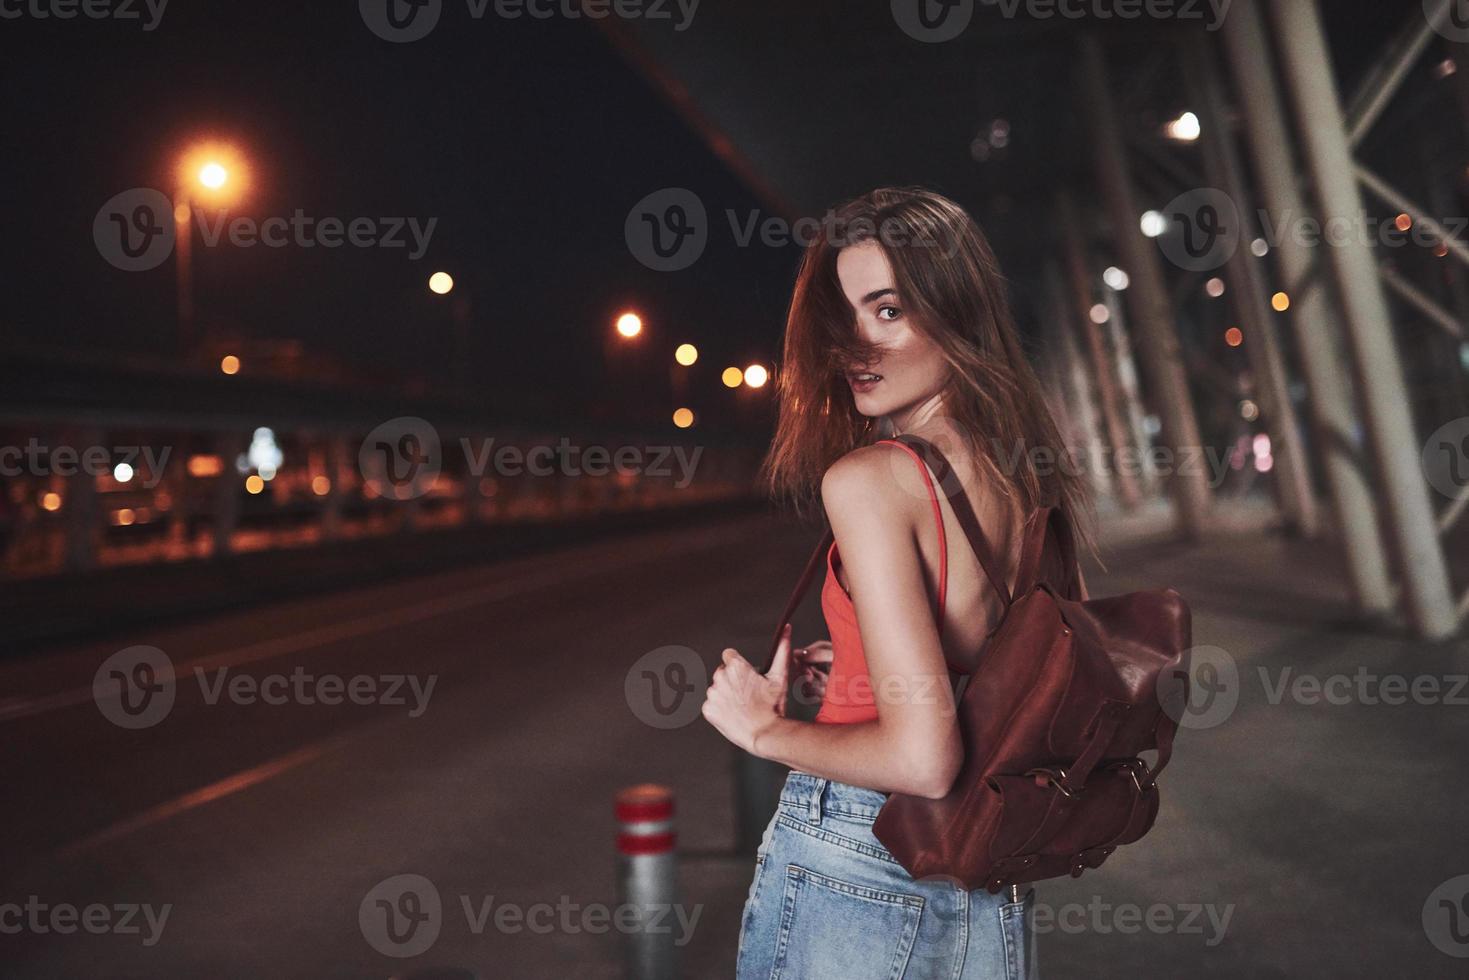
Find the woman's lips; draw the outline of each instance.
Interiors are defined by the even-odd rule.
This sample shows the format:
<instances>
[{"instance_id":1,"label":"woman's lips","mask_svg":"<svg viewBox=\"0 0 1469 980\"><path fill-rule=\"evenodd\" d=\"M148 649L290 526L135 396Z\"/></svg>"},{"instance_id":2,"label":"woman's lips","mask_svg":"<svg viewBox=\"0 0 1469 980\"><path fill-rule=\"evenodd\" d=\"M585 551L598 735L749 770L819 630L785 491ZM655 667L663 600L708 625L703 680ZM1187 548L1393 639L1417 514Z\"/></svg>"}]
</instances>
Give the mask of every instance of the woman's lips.
<instances>
[{"instance_id":1,"label":"woman's lips","mask_svg":"<svg viewBox=\"0 0 1469 980\"><path fill-rule=\"evenodd\" d=\"M867 393L873 390L883 380L882 376L869 373L854 373L847 376L849 384L855 393Z\"/></svg>"}]
</instances>

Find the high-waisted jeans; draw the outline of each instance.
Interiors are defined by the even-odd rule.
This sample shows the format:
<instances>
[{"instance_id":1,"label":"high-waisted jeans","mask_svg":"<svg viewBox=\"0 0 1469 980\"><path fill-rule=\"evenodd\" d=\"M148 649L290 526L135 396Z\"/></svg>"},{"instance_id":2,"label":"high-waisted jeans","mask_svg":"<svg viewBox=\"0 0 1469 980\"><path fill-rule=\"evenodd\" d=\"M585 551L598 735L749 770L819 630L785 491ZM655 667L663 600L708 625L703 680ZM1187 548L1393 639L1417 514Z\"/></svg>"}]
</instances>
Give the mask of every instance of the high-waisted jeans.
<instances>
[{"instance_id":1,"label":"high-waisted jeans","mask_svg":"<svg viewBox=\"0 0 1469 980\"><path fill-rule=\"evenodd\" d=\"M1008 888L993 896L984 889L969 891L948 880L913 879L872 833L871 825L888 794L795 771L788 775L776 814L765 830L742 919L736 980L1031 980L1037 975L1030 919L1035 891L1026 887L1018 902Z\"/></svg>"}]
</instances>

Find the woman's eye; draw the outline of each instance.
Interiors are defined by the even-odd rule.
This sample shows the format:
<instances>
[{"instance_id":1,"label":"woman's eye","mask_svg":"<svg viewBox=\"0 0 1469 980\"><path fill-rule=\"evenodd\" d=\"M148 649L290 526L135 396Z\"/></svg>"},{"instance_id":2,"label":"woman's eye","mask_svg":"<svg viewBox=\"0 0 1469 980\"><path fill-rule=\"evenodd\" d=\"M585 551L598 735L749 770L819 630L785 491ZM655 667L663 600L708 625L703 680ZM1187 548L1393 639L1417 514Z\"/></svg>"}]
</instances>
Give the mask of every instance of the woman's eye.
<instances>
[{"instance_id":1,"label":"woman's eye","mask_svg":"<svg viewBox=\"0 0 1469 980\"><path fill-rule=\"evenodd\" d=\"M878 309L877 313L878 319L894 320L901 316L901 312L898 308L891 306L883 306Z\"/></svg>"}]
</instances>

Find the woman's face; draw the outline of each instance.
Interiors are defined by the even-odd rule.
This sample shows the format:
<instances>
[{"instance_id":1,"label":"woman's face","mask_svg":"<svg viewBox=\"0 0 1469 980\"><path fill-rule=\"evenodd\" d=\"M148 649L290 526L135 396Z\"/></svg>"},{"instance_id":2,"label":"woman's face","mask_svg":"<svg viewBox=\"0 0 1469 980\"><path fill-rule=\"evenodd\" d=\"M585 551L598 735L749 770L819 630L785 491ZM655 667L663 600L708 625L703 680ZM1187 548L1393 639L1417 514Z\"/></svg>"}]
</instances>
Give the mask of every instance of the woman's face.
<instances>
[{"instance_id":1,"label":"woman's face","mask_svg":"<svg viewBox=\"0 0 1469 980\"><path fill-rule=\"evenodd\" d=\"M837 273L841 289L854 312L857 332L865 343L881 345L882 352L876 363L849 366L846 377L859 412L867 417L893 416L902 428L913 410L939 396L947 379L947 365L938 346L916 328L896 290L895 279L885 253L876 242L869 241L842 249L837 258Z\"/></svg>"}]
</instances>

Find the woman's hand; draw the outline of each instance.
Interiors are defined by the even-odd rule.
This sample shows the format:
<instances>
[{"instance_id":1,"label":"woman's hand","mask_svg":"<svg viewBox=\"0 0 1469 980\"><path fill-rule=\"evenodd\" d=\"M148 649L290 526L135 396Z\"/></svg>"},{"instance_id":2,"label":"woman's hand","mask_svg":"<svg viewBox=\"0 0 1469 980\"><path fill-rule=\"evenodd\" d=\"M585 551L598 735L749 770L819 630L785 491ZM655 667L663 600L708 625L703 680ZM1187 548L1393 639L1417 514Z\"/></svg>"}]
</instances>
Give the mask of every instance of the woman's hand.
<instances>
[{"instance_id":1,"label":"woman's hand","mask_svg":"<svg viewBox=\"0 0 1469 980\"><path fill-rule=\"evenodd\" d=\"M784 716L791 661L790 628L788 624L778 644L769 672L762 675L734 648L723 650L723 663L714 672L702 710L703 716L732 743L749 753L759 755L756 746L760 736Z\"/></svg>"},{"instance_id":2,"label":"woman's hand","mask_svg":"<svg viewBox=\"0 0 1469 980\"><path fill-rule=\"evenodd\" d=\"M830 640L819 640L805 647L797 647L792 652L794 678L800 682L800 699L806 703L817 703L825 699L829 667L833 660L833 652Z\"/></svg>"}]
</instances>

